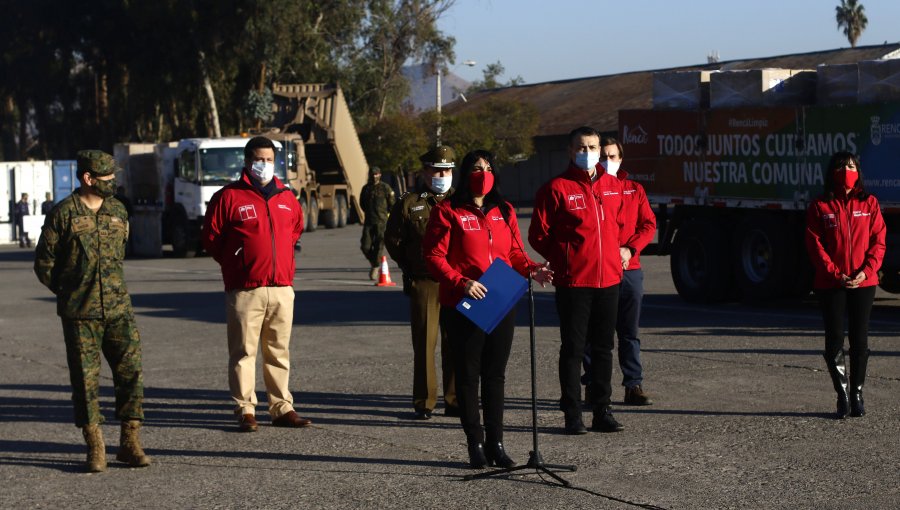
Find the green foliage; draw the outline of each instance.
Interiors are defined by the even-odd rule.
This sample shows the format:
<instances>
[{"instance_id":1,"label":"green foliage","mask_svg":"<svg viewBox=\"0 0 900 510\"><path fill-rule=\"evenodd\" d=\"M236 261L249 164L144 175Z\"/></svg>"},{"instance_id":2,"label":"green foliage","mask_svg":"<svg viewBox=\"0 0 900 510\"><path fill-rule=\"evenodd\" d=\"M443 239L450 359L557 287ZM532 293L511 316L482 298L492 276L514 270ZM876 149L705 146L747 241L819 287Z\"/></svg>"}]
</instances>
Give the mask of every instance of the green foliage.
<instances>
[{"instance_id":1,"label":"green foliage","mask_svg":"<svg viewBox=\"0 0 900 510\"><path fill-rule=\"evenodd\" d=\"M842 30L853 48L856 46L857 41L867 26L868 21L864 11L864 6L856 0L841 0L840 5L836 7L836 20L839 30Z\"/></svg>"},{"instance_id":2,"label":"green foliage","mask_svg":"<svg viewBox=\"0 0 900 510\"><path fill-rule=\"evenodd\" d=\"M373 127L361 136L361 143L370 166L377 166L386 172L409 172L418 170L421 165L418 157L428 150L428 140L423 124L417 119L407 114L395 114L384 118L376 123Z\"/></svg>"},{"instance_id":3,"label":"green foliage","mask_svg":"<svg viewBox=\"0 0 900 510\"><path fill-rule=\"evenodd\" d=\"M494 63L486 65L482 71L483 75L483 80L477 80L471 84L466 93L472 93L478 91L503 87L520 85L525 82L520 75L510 79L507 83L503 83L498 79L506 72L505 68L500 61Z\"/></svg>"},{"instance_id":4,"label":"green foliage","mask_svg":"<svg viewBox=\"0 0 900 510\"><path fill-rule=\"evenodd\" d=\"M189 0L59 2L54 0L31 0L6 9L0 21L4 44L0 50L0 157L6 160L69 157L79 148L96 147L108 150L117 142L157 142L212 134L212 106L214 100L223 135L236 133L264 117L265 90L275 83L340 83L358 126L367 127L399 111L408 86L399 69L411 60L439 66L452 61L454 40L437 29L437 20L453 4L453 0Z\"/></svg>"},{"instance_id":5,"label":"green foliage","mask_svg":"<svg viewBox=\"0 0 900 510\"><path fill-rule=\"evenodd\" d=\"M265 87L262 92L255 90L250 90L246 95L243 106L243 113L245 117L255 120L259 120L264 122L272 119L273 115L272 109L273 95L271 89Z\"/></svg>"},{"instance_id":6,"label":"green foliage","mask_svg":"<svg viewBox=\"0 0 900 510\"><path fill-rule=\"evenodd\" d=\"M467 152L477 149L486 149L494 154L496 164L504 165L527 158L534 153L533 138L537 131L539 117L536 108L527 103L523 103L490 99L477 107L469 109L457 115L443 117L443 137L444 143L453 147L461 157Z\"/></svg>"}]
</instances>

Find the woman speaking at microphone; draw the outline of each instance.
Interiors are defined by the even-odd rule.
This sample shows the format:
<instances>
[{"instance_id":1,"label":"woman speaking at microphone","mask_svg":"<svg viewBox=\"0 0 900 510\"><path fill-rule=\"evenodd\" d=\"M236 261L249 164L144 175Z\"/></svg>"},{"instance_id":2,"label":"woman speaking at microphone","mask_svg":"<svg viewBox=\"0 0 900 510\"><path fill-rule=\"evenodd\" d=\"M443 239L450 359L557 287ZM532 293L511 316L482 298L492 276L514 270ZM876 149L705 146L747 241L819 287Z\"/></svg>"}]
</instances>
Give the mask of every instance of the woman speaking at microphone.
<instances>
[{"instance_id":1,"label":"woman speaking at microphone","mask_svg":"<svg viewBox=\"0 0 900 510\"><path fill-rule=\"evenodd\" d=\"M490 290L477 281L496 258L504 261L525 277L532 275L542 286L552 281L552 271L532 261L524 251L516 216L512 207L500 194L493 169L492 155L483 149L467 153L461 164L459 185L455 194L440 203L432 210L423 242L423 251L427 268L439 282L440 322L447 330L455 352L454 361L457 396L461 413L460 420L467 438L470 466L476 469L487 466L511 467L517 464L505 453L503 442L503 423L505 371L512 344L515 321L515 308L488 335L454 308L462 298L483 299ZM478 396L480 377L484 427L480 420Z\"/></svg>"},{"instance_id":2,"label":"woman speaking at microphone","mask_svg":"<svg viewBox=\"0 0 900 510\"><path fill-rule=\"evenodd\" d=\"M836 418L842 419L848 415L858 417L865 414L862 392L865 379L868 356L868 325L878 280L877 272L881 267L886 245L886 228L877 199L864 191L862 174L857 157L848 152L837 152L831 158L824 177L824 194L812 202L807 211L806 245L815 271L813 286L820 302L825 328L825 345L824 356L837 396ZM843 349L845 313L848 319L849 357L849 378Z\"/></svg>"}]
</instances>

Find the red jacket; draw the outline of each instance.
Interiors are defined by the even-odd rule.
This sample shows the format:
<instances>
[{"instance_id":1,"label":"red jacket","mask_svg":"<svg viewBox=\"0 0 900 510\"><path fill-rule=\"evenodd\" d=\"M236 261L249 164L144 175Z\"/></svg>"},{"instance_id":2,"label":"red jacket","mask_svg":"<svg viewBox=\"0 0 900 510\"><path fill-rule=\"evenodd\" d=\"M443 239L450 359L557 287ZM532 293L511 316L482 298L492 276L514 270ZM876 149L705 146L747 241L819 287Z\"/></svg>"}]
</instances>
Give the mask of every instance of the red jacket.
<instances>
[{"instance_id":1,"label":"red jacket","mask_svg":"<svg viewBox=\"0 0 900 510\"><path fill-rule=\"evenodd\" d=\"M244 170L241 179L226 186L214 194L210 202L205 216L202 237L204 249L220 264L226 291L256 288L266 286L292 286L295 272L294 247L302 232L303 218L299 204L290 191L274 176L276 191L267 199L250 181L251 177Z\"/></svg>"},{"instance_id":2,"label":"red jacket","mask_svg":"<svg viewBox=\"0 0 900 510\"><path fill-rule=\"evenodd\" d=\"M616 175L623 187L623 206L624 224L620 233L620 246L634 249L634 254L629 261L628 270L635 270L640 268L640 253L654 238L656 231L656 218L647 198L645 191L639 183L627 179L628 173L621 169Z\"/></svg>"},{"instance_id":3,"label":"red jacket","mask_svg":"<svg viewBox=\"0 0 900 510\"><path fill-rule=\"evenodd\" d=\"M428 270L439 283L439 300L442 306L455 306L463 297L466 283L470 280L479 278L495 259L501 259L526 277L536 265L524 251L516 216L511 206L507 203L510 212L508 222L504 220L499 207L493 206L485 213L472 203L453 208L450 198L442 201L432 210L423 241L423 253Z\"/></svg>"},{"instance_id":4,"label":"red jacket","mask_svg":"<svg viewBox=\"0 0 900 510\"><path fill-rule=\"evenodd\" d=\"M528 237L530 243L534 249L548 260L554 273L553 282L555 286L606 288L620 283L622 276L619 236L624 220L621 182L617 178L606 173L601 166L597 165L598 179L592 182L587 172L571 164L566 172L552 179L538 190Z\"/></svg>"},{"instance_id":5,"label":"red jacket","mask_svg":"<svg viewBox=\"0 0 900 510\"><path fill-rule=\"evenodd\" d=\"M860 271L865 272L866 278L860 287L874 286L878 284L877 272L882 263L886 244L886 228L877 199L872 194L861 199L853 195L849 197L817 198L809 207L807 213L806 245L815 273L813 285L814 289L842 288L841 275L852 277Z\"/></svg>"}]
</instances>

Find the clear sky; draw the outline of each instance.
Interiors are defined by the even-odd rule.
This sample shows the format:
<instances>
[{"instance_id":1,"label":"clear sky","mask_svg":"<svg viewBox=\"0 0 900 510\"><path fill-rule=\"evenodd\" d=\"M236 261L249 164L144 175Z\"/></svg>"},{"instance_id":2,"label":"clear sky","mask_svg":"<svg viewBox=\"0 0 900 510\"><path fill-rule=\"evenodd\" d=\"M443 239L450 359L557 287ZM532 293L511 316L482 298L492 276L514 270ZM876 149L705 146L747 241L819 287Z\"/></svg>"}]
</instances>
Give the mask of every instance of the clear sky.
<instances>
[{"instance_id":1,"label":"clear sky","mask_svg":"<svg viewBox=\"0 0 900 510\"><path fill-rule=\"evenodd\" d=\"M507 70L500 82L519 75L528 83L540 82L706 63L707 54L717 50L721 61L788 54L850 47L849 43L835 23L835 8L841 0L684 0L458 0L439 22L441 29L456 38L456 64L450 70L469 81L481 79L483 66L499 60ZM857 42L858 46L900 42L900 0L861 0L869 24ZM458 64L466 60L474 60L478 63L472 68Z\"/></svg>"}]
</instances>

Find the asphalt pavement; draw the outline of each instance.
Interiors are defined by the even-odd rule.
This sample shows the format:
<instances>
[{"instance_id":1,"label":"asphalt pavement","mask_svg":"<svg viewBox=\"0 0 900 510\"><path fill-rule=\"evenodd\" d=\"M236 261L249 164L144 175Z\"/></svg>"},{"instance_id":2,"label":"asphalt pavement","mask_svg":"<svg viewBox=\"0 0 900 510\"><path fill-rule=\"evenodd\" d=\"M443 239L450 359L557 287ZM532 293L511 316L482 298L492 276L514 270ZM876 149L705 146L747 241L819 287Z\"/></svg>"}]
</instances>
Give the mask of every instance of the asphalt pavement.
<instances>
[{"instance_id":1,"label":"asphalt pavement","mask_svg":"<svg viewBox=\"0 0 900 510\"><path fill-rule=\"evenodd\" d=\"M227 391L224 298L218 266L208 257L127 260L126 275L143 341L146 421L142 436L153 465L141 470L112 461L119 441L110 372L104 364L102 400L110 468L106 473L84 474L85 447L79 429L73 426L65 351L53 296L38 283L31 270L33 251L0 246L0 505L4 508L476 508L555 509L656 508L675 509L738 508L900 508L900 296L878 291L869 334L872 354L865 394L868 414L862 418L832 420L835 397L822 359L823 329L814 299L758 304L690 305L676 296L665 257L646 257L642 340L646 390L655 402L650 407L624 407L620 371L614 370L614 413L626 430L612 434L563 435L557 372L559 336L552 289L535 290L538 442L544 463L577 466L575 472L560 472L569 488L533 469L469 482L465 441L458 419L444 417L439 406L432 421L412 421L412 356L406 299L399 287L374 287L359 247L360 226L304 234L298 261L291 381L298 412L315 423L303 430L270 427L261 375L258 382L260 431L238 434ZM518 308L518 327L507 374L505 447L522 464L533 449L528 308L524 300ZM401 281L396 266L390 263L392 278Z\"/></svg>"}]
</instances>

